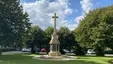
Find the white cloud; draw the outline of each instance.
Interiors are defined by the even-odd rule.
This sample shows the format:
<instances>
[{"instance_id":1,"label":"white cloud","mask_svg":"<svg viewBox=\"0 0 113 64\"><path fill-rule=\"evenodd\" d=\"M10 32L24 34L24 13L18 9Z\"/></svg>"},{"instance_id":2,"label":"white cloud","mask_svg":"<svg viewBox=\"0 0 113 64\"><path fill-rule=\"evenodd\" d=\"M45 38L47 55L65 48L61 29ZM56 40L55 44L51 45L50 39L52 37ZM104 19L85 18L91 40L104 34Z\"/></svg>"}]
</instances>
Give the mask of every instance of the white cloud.
<instances>
[{"instance_id":1,"label":"white cloud","mask_svg":"<svg viewBox=\"0 0 113 64\"><path fill-rule=\"evenodd\" d=\"M65 12L66 15L72 14L73 10L72 12L72 9L66 9Z\"/></svg>"},{"instance_id":2,"label":"white cloud","mask_svg":"<svg viewBox=\"0 0 113 64\"><path fill-rule=\"evenodd\" d=\"M85 13L89 13L90 10L92 10L92 0L83 0L81 1L80 2L80 3L82 6L83 11L81 16L76 17L75 20L79 25L80 20L82 20L84 18L85 14Z\"/></svg>"},{"instance_id":3,"label":"white cloud","mask_svg":"<svg viewBox=\"0 0 113 64\"><path fill-rule=\"evenodd\" d=\"M57 19L57 23L58 29L61 25L65 25L69 26L72 24L65 24L69 22L70 21L65 20L66 16L70 15L71 13L72 15L73 10L68 6L70 5L69 0L57 0L53 2L51 2L48 0L37 0L36 2L30 3L22 3L24 10L28 12L30 20L34 25L38 25L39 26L43 29L47 28L49 26L53 25L53 21L52 17L53 13L55 13L56 12L58 17L60 17ZM71 29L73 28L68 27Z\"/></svg>"},{"instance_id":4,"label":"white cloud","mask_svg":"<svg viewBox=\"0 0 113 64\"><path fill-rule=\"evenodd\" d=\"M81 16L76 17L75 20L79 25L79 21L83 19L85 17L81 15Z\"/></svg>"},{"instance_id":5,"label":"white cloud","mask_svg":"<svg viewBox=\"0 0 113 64\"><path fill-rule=\"evenodd\" d=\"M89 12L92 8L92 0L83 0L79 3L81 3L83 11L83 13L89 13Z\"/></svg>"},{"instance_id":6,"label":"white cloud","mask_svg":"<svg viewBox=\"0 0 113 64\"><path fill-rule=\"evenodd\" d=\"M65 24L67 25L63 25L69 28L72 28L69 30L74 30L78 25L79 24Z\"/></svg>"}]
</instances>

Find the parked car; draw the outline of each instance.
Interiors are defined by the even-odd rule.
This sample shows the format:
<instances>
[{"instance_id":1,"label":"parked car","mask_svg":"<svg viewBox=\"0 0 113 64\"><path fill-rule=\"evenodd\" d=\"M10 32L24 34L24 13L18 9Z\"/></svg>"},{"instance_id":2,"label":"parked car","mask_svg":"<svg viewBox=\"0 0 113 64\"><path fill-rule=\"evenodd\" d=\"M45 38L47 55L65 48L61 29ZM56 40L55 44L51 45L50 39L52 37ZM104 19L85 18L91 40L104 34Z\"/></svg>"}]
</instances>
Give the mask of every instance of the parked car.
<instances>
[{"instance_id":1,"label":"parked car","mask_svg":"<svg viewBox=\"0 0 113 64\"><path fill-rule=\"evenodd\" d=\"M31 50L31 48L24 48L20 51L25 52L30 52Z\"/></svg>"},{"instance_id":2,"label":"parked car","mask_svg":"<svg viewBox=\"0 0 113 64\"><path fill-rule=\"evenodd\" d=\"M87 54L95 54L96 52L92 49L88 49Z\"/></svg>"},{"instance_id":3,"label":"parked car","mask_svg":"<svg viewBox=\"0 0 113 64\"><path fill-rule=\"evenodd\" d=\"M42 48L41 51L42 52L47 52L46 48Z\"/></svg>"},{"instance_id":4,"label":"parked car","mask_svg":"<svg viewBox=\"0 0 113 64\"><path fill-rule=\"evenodd\" d=\"M37 54L38 53L41 51L38 47L36 50Z\"/></svg>"},{"instance_id":5,"label":"parked car","mask_svg":"<svg viewBox=\"0 0 113 64\"><path fill-rule=\"evenodd\" d=\"M69 53L69 50L65 49L62 50L66 53Z\"/></svg>"}]
</instances>

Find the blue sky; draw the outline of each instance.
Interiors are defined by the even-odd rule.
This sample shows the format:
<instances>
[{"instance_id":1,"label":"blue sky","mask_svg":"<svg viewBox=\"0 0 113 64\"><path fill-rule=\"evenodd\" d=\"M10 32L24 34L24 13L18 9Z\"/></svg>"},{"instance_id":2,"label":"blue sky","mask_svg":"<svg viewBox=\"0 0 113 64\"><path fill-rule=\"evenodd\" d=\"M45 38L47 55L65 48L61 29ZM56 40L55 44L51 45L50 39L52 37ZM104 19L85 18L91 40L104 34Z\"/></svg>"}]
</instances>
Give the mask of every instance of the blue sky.
<instances>
[{"instance_id":1,"label":"blue sky","mask_svg":"<svg viewBox=\"0 0 113 64\"><path fill-rule=\"evenodd\" d=\"M39 25L42 29L46 29L49 26L53 25L52 19L50 18L54 12L58 13L58 15L60 18L58 20L57 24L57 28L59 28L61 26L65 26L72 30L76 28L78 25L80 20L85 16L84 13L88 13L89 11L90 10L91 10L102 7L111 5L113 4L113 0L21 0L21 2L23 6L25 11L27 11L30 16L30 18L31 22L35 25Z\"/></svg>"}]
</instances>

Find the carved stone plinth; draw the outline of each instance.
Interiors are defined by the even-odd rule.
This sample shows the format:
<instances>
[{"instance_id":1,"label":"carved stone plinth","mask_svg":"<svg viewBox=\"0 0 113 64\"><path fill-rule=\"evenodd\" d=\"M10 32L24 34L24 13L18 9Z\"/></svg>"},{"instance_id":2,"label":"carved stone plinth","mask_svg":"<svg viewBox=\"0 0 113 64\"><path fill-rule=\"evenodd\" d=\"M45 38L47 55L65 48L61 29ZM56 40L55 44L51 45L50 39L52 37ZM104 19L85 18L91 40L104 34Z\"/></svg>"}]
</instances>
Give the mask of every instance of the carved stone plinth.
<instances>
[{"instance_id":1,"label":"carved stone plinth","mask_svg":"<svg viewBox=\"0 0 113 64\"><path fill-rule=\"evenodd\" d=\"M61 53L59 52L60 50L60 43L58 39L58 35L55 33L53 33L52 38L50 42L50 51L48 55L51 56L61 56Z\"/></svg>"},{"instance_id":2,"label":"carved stone plinth","mask_svg":"<svg viewBox=\"0 0 113 64\"><path fill-rule=\"evenodd\" d=\"M49 52L48 56L61 56L61 53L59 52Z\"/></svg>"}]
</instances>

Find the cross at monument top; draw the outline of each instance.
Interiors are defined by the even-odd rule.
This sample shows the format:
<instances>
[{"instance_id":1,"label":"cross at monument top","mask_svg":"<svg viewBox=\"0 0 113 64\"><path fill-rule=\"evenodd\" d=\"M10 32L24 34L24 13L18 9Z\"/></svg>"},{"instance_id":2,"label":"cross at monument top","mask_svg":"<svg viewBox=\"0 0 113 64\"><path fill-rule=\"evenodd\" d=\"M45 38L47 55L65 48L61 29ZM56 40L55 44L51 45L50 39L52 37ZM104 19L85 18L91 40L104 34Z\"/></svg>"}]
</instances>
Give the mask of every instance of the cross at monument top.
<instances>
[{"instance_id":1,"label":"cross at monument top","mask_svg":"<svg viewBox=\"0 0 113 64\"><path fill-rule=\"evenodd\" d=\"M53 18L55 19L59 17L55 15L57 14L55 12L53 17L52 15L52 19Z\"/></svg>"},{"instance_id":2,"label":"cross at monument top","mask_svg":"<svg viewBox=\"0 0 113 64\"><path fill-rule=\"evenodd\" d=\"M57 17L55 12L53 17L52 15L52 18L54 18L54 31L56 34L56 18L58 18L58 15Z\"/></svg>"}]
</instances>

